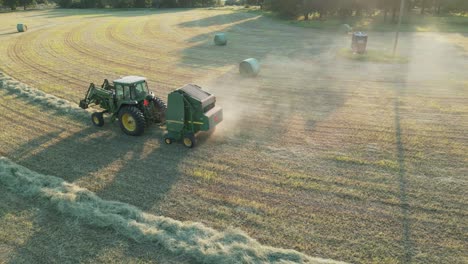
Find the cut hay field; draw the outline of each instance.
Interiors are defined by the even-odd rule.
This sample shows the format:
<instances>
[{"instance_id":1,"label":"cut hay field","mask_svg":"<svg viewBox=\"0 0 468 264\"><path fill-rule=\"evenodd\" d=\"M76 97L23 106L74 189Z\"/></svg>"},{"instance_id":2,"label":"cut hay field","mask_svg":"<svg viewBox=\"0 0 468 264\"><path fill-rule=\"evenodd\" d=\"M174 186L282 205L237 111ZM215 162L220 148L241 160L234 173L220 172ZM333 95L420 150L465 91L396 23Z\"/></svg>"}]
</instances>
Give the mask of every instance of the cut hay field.
<instances>
[{"instance_id":1,"label":"cut hay field","mask_svg":"<svg viewBox=\"0 0 468 264\"><path fill-rule=\"evenodd\" d=\"M225 9L190 9L119 11L111 10L64 10L55 9L0 14L0 71L27 85L75 104L83 97L90 82L101 83L104 78L113 79L126 75L147 76L152 91L165 99L168 92L186 83L194 83L215 94L224 111L224 120L211 137L201 135L199 146L189 151L180 144L165 145L162 140L163 130L153 125L141 138L123 135L116 123L97 129L81 113L60 109L45 99L23 94L4 85L0 89L0 155L40 174L52 175L91 191L101 198L131 204L146 213L168 217L182 221L193 221L218 230L235 227L265 245L296 250L309 256L355 263L468 263L468 178L468 35L455 33L401 33L399 54L407 62L398 64L351 60L339 55L339 51L349 46L349 37L330 32L288 25L257 14ZM0 263L58 262L189 263L195 260L166 248L131 240L112 228L100 228L69 215L63 215L43 200L19 195L14 189L0 184ZM388 53L392 46L393 33L374 32L369 37L369 50ZM249 57L258 58L262 67L258 78L240 78L237 63ZM212 40L216 32L227 32L228 46L214 46ZM24 33L16 33L16 23L26 23L30 29Z\"/></svg>"}]
</instances>

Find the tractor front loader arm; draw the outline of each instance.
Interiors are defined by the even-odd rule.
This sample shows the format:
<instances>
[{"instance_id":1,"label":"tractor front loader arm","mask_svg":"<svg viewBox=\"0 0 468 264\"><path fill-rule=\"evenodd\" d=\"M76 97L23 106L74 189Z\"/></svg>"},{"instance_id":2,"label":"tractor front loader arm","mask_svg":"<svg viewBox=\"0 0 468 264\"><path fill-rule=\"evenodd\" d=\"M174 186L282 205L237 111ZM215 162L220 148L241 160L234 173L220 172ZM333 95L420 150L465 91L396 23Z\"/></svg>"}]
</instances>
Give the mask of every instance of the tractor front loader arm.
<instances>
[{"instance_id":1,"label":"tractor front loader arm","mask_svg":"<svg viewBox=\"0 0 468 264\"><path fill-rule=\"evenodd\" d=\"M80 100L79 107L83 109L87 109L91 103L95 103L96 101L95 94L96 88L94 84L95 83L91 83L86 94L85 98L82 100Z\"/></svg>"}]
</instances>

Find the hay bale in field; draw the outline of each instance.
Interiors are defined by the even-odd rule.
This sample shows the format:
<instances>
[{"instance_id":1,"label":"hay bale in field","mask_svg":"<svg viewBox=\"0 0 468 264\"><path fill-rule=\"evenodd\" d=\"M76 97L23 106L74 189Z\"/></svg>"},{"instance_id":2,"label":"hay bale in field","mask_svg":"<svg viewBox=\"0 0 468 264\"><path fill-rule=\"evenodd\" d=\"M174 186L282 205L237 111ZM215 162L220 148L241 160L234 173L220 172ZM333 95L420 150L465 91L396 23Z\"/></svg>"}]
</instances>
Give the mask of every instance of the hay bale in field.
<instances>
[{"instance_id":1,"label":"hay bale in field","mask_svg":"<svg viewBox=\"0 0 468 264\"><path fill-rule=\"evenodd\" d=\"M26 32L27 30L27 25L20 23L21 24L17 24L17 28L18 32Z\"/></svg>"},{"instance_id":2,"label":"hay bale in field","mask_svg":"<svg viewBox=\"0 0 468 264\"><path fill-rule=\"evenodd\" d=\"M222 46L227 45L227 38L225 34L226 33L219 33L215 35L214 39L214 43L219 46Z\"/></svg>"},{"instance_id":3,"label":"hay bale in field","mask_svg":"<svg viewBox=\"0 0 468 264\"><path fill-rule=\"evenodd\" d=\"M258 60L257 60L254 58L250 58L241 62L239 66L239 71L242 76L250 77L254 77L257 76L260 70L260 66Z\"/></svg>"},{"instance_id":4,"label":"hay bale in field","mask_svg":"<svg viewBox=\"0 0 468 264\"><path fill-rule=\"evenodd\" d=\"M338 262L311 257L293 250L280 249L262 245L258 242L239 230L228 229L222 232L207 227L200 223L188 222L181 222L167 217L151 215L143 212L134 206L125 203L103 200L94 193L77 185L66 182L60 178L41 174L30 170L0 156L0 183L16 194L25 197L32 197L36 200L40 200L59 212L77 219L86 224L97 227L107 227L137 242L161 246L174 255L191 258L196 263L300 263L338 263Z\"/></svg>"},{"instance_id":5,"label":"hay bale in field","mask_svg":"<svg viewBox=\"0 0 468 264\"><path fill-rule=\"evenodd\" d=\"M341 33L347 34L351 32L352 32L352 27L347 24L342 24L339 29Z\"/></svg>"}]
</instances>

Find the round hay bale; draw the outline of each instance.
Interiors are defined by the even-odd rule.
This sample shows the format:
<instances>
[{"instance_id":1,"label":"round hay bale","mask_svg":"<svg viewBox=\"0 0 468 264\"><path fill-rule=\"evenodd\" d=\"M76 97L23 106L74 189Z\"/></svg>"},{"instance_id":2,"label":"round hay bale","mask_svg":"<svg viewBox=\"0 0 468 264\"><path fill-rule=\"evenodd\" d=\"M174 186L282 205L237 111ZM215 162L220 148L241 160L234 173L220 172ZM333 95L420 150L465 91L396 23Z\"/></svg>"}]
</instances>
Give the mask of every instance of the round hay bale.
<instances>
[{"instance_id":1,"label":"round hay bale","mask_svg":"<svg viewBox=\"0 0 468 264\"><path fill-rule=\"evenodd\" d=\"M214 38L214 43L219 46L223 46L227 44L227 39L225 34L223 33L218 33L220 34L216 34Z\"/></svg>"},{"instance_id":2,"label":"round hay bale","mask_svg":"<svg viewBox=\"0 0 468 264\"><path fill-rule=\"evenodd\" d=\"M345 33L343 34L347 34L352 31L352 27L347 24L342 24L340 27L340 32Z\"/></svg>"},{"instance_id":3,"label":"round hay bale","mask_svg":"<svg viewBox=\"0 0 468 264\"><path fill-rule=\"evenodd\" d=\"M239 66L239 71L242 76L250 77L254 77L257 76L260 70L260 66L258 61L254 58L250 58L241 62Z\"/></svg>"},{"instance_id":4,"label":"round hay bale","mask_svg":"<svg viewBox=\"0 0 468 264\"><path fill-rule=\"evenodd\" d=\"M26 32L27 30L27 25L20 23L21 24L17 24L17 28L18 32Z\"/></svg>"}]
</instances>

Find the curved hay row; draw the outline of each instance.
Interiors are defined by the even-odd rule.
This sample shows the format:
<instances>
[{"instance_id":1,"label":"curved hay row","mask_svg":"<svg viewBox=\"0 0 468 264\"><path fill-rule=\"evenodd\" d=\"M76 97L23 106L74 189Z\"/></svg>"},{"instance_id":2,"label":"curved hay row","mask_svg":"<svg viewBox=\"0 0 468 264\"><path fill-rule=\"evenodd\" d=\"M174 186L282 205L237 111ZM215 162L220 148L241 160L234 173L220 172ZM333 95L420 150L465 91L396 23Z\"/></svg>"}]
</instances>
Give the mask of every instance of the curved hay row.
<instances>
[{"instance_id":1,"label":"curved hay row","mask_svg":"<svg viewBox=\"0 0 468 264\"><path fill-rule=\"evenodd\" d=\"M231 14L227 11L214 12L206 11L182 11L176 16L170 13L149 12L142 16L137 15L126 17L80 15L80 19L72 19L66 16L52 19L56 24L51 27L36 29L18 37L5 38L0 53L4 52L8 55L0 58L0 70L27 84L49 93L75 101L82 96L89 82L99 82L106 78L110 79L125 75L140 75L148 77L151 86L161 94L165 94L172 89L201 77L224 73L227 69L221 69L216 65L223 65L227 59L237 61L237 56L227 54L222 58L210 53L212 49L210 33L222 31L236 23L237 17L224 18L218 14ZM187 23L191 23L195 20L214 19L223 23L202 27L183 26ZM192 42L191 39L200 37L206 40L209 46L199 46L201 42Z\"/></svg>"},{"instance_id":2,"label":"curved hay row","mask_svg":"<svg viewBox=\"0 0 468 264\"><path fill-rule=\"evenodd\" d=\"M20 79L23 82L35 87L39 87L43 90L49 93L54 93L55 95L72 99L75 93L74 89L63 89L63 87L79 87L86 86L87 80L79 79L77 71L84 68L80 66L76 59L70 58L70 54L63 56L64 48L60 41L56 41L60 37L59 31L45 31L35 31L14 40L12 44L7 47L7 54L12 63L6 63L5 67L5 71L16 79ZM62 67L57 67L59 61L61 61ZM14 66L19 63L21 67ZM30 43L24 46L23 43Z\"/></svg>"},{"instance_id":3,"label":"curved hay row","mask_svg":"<svg viewBox=\"0 0 468 264\"><path fill-rule=\"evenodd\" d=\"M11 93L16 95L26 101L55 110L57 112L69 114L80 120L83 119L88 118L89 112L78 107L78 105L72 103L66 100L44 92L21 83L8 76L7 76L0 72L0 89L4 89Z\"/></svg>"},{"instance_id":4,"label":"curved hay row","mask_svg":"<svg viewBox=\"0 0 468 264\"><path fill-rule=\"evenodd\" d=\"M124 236L141 243L156 243L175 255L183 255L200 263L337 263L333 261L313 258L292 250L279 249L262 245L239 230L230 229L220 232L198 223L190 222L182 222L166 217L147 214L135 207L124 203L103 200L88 190L66 182L59 178L40 174L18 165L3 157L0 157L0 182L13 192L25 197L32 197L47 201L57 210L65 215L75 217L84 223L98 227L109 227Z\"/></svg>"}]
</instances>

